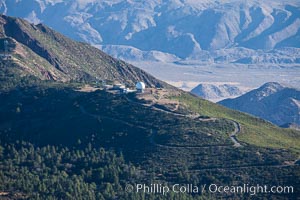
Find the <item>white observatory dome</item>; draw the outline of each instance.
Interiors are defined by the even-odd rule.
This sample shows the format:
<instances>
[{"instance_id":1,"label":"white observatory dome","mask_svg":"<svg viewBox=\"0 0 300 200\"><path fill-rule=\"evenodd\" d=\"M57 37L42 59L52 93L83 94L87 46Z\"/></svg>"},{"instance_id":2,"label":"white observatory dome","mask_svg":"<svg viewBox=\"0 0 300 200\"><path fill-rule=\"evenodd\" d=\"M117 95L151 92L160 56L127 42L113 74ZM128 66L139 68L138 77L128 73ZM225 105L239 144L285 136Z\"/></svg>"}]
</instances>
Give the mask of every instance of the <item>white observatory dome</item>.
<instances>
[{"instance_id":1,"label":"white observatory dome","mask_svg":"<svg viewBox=\"0 0 300 200\"><path fill-rule=\"evenodd\" d=\"M137 82L139 83L136 83L136 89L139 90L145 90L145 83L141 82Z\"/></svg>"}]
</instances>

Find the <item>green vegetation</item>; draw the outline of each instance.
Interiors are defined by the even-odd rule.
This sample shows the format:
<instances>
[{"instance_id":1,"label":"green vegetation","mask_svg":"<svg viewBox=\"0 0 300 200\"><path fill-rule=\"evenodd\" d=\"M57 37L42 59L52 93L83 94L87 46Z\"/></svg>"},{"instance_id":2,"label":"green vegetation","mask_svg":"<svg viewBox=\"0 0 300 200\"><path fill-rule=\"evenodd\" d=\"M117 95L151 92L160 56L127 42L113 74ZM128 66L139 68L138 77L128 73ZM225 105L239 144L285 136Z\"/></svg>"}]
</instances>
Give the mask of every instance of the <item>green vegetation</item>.
<instances>
[{"instance_id":1,"label":"green vegetation","mask_svg":"<svg viewBox=\"0 0 300 200\"><path fill-rule=\"evenodd\" d=\"M225 119L213 121L204 121L182 117L162 112L140 105L131 103L122 95L115 95L102 91L87 93L75 91L68 84L44 82L38 85L19 86L15 89L5 90L0 93L1 104L0 109L0 138L3 155L0 160L0 176L4 181L1 189L13 193L19 192L34 199L51 199L63 197L76 196L89 199L94 199L102 196L106 199L117 197L121 199L173 199L180 199L223 198L223 194L211 197L209 193L200 196L171 194L167 196L139 194L125 194L124 189L125 183L151 183L156 182L170 185L176 183L184 184L191 183L199 185L214 183L223 184L243 184L244 182L259 183L263 180L268 184L298 185L297 179L290 177L299 177L299 165L284 165L286 161L292 162L297 159L296 155L287 150L266 149L247 145L235 149L227 134L233 130L232 122ZM109 167L114 169L115 179L96 179L94 175L99 168ZM103 148L109 158L95 162ZM128 173L127 166L131 166L136 170L130 177L123 175ZM56 153L42 153L55 149ZM111 190L105 189L109 182ZM16 149L14 154L10 153L12 148ZM118 162L110 161L114 156ZM52 196L53 189L59 191ZM235 198L241 198L242 194L238 194ZM28 152L23 157L22 152ZM275 180L273 173L277 173ZM77 158L74 154L81 155ZM69 164L75 167L69 168ZM46 185L47 190L43 189Z\"/></svg>"},{"instance_id":2,"label":"green vegetation","mask_svg":"<svg viewBox=\"0 0 300 200\"><path fill-rule=\"evenodd\" d=\"M241 133L237 135L239 140L247 143L262 147L283 148L290 149L296 152L300 152L300 132L295 130L289 129L283 129L276 126L266 121L249 115L238 111L231 110L217 104L214 104L208 101L198 98L184 92L182 95L174 97L187 106L189 109L202 115L205 115L213 117L229 119L236 121L241 124Z\"/></svg>"},{"instance_id":3,"label":"green vegetation","mask_svg":"<svg viewBox=\"0 0 300 200\"><path fill-rule=\"evenodd\" d=\"M4 145L2 148L0 167L0 191L12 192L11 196L15 195L22 196L26 199L74 199L74 197L81 199L104 199L113 198L118 195L125 195L123 190L125 182L134 178L137 173L135 167L129 164L125 164L122 156L117 156L112 152L108 152L103 149L96 149L89 145L84 149L69 149L66 147L62 148L48 145L44 147L34 147L32 144L24 142L18 142L15 144Z\"/></svg>"},{"instance_id":4,"label":"green vegetation","mask_svg":"<svg viewBox=\"0 0 300 200\"><path fill-rule=\"evenodd\" d=\"M51 80L42 80L35 76L29 74L25 74L15 62L7 61L0 61L0 92L7 92L13 90L17 88L26 88L39 86L37 87L42 88L47 88L51 87L56 88L66 88L66 87L75 89L76 88L82 87L85 83L75 82L66 82L66 83L50 81Z\"/></svg>"}]
</instances>

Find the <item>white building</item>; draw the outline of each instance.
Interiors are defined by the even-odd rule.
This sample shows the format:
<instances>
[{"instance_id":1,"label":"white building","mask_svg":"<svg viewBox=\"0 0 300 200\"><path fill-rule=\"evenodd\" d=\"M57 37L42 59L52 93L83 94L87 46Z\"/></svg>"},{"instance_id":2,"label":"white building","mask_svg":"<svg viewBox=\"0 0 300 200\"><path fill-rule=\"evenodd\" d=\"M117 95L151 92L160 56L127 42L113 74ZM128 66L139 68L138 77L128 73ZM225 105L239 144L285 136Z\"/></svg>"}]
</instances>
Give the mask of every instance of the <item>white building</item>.
<instances>
[{"instance_id":1,"label":"white building","mask_svg":"<svg viewBox=\"0 0 300 200\"><path fill-rule=\"evenodd\" d=\"M139 92L143 93L145 89L146 88L145 83L141 82L137 82L139 83L136 83L136 88L137 92Z\"/></svg>"}]
</instances>

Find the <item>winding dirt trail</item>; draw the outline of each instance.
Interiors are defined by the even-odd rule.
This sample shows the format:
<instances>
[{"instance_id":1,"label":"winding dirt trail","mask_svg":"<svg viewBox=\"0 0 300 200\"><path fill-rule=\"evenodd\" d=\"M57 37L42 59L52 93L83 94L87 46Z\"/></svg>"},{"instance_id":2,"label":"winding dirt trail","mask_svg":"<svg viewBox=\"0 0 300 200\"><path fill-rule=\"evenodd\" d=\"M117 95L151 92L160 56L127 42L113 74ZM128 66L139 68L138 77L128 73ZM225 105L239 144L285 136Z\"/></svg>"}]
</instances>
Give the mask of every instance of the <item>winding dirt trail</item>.
<instances>
[{"instance_id":1,"label":"winding dirt trail","mask_svg":"<svg viewBox=\"0 0 300 200\"><path fill-rule=\"evenodd\" d=\"M165 109L159 108L154 106L154 103L150 104L146 104L134 101L131 99L127 97L125 97L129 102L134 104L150 107L154 110L160 111L165 113L177 116L183 117L187 117L193 119L197 118L197 120L208 122L206 121L214 121L218 118L213 118L205 119L199 118L199 115L187 115L179 113L176 113L175 110L170 111ZM157 131L153 131L153 133L150 138L150 141L151 143L161 147L176 148L200 148L219 147L230 146L230 145L223 144L225 145L209 145L189 146L178 146L164 145L156 144L154 141L155 134L157 134ZM229 120L233 123L234 127L234 131L230 134L230 138L233 143L233 146L237 148L242 146L237 139L236 135L240 132L240 125L238 122L231 120ZM178 109L178 104L177 107Z\"/></svg>"},{"instance_id":2,"label":"winding dirt trail","mask_svg":"<svg viewBox=\"0 0 300 200\"><path fill-rule=\"evenodd\" d=\"M198 169L192 169L188 171L188 173L192 173L199 172L207 170L216 170L237 169L246 168L269 167L285 167L298 165L299 159L296 161L284 164L252 164L233 166L228 166L224 167L214 166L206 167ZM157 134L157 130L152 129L152 133L149 138L149 141L152 145L163 148L178 148L185 149L206 148L227 147L232 146L232 145L228 144L210 145L189 146L169 145L164 145L160 144L155 141L155 137ZM101 118L104 118L116 121L127 125L134 126L138 128L145 129L145 127L134 125L127 122L123 120L117 119L111 117L93 114L89 113L83 106L79 106L81 112L84 114L97 119L99 121L101 121ZM230 139L232 140L233 144L233 147L237 148L242 146L237 139L236 136L240 131L240 125L237 121L230 120L233 124L235 128L233 132L230 135ZM176 113L162 109L154 107L151 106L153 105L145 104L141 104L137 102L131 101L130 102L142 105L149 107L151 107L155 110L159 110L160 111L178 116L185 117L192 117L189 115L187 115ZM209 120L216 120L216 118L204 119L198 118L198 120L208 121Z\"/></svg>"},{"instance_id":3,"label":"winding dirt trail","mask_svg":"<svg viewBox=\"0 0 300 200\"><path fill-rule=\"evenodd\" d=\"M237 139L236 136L240 131L241 130L240 125L238 122L231 120L230 120L234 125L235 129L234 130L230 135L230 138L234 144L234 147L240 147L242 146Z\"/></svg>"}]
</instances>

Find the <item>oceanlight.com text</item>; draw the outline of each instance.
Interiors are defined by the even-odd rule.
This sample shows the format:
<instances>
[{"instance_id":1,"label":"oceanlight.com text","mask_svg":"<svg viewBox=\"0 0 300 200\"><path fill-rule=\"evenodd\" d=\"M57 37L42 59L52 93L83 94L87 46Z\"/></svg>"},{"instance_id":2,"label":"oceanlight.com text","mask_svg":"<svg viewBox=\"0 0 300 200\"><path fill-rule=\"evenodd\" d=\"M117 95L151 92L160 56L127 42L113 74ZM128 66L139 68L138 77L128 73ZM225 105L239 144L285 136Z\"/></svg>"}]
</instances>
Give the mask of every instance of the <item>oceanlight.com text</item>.
<instances>
[{"instance_id":1,"label":"oceanlight.com text","mask_svg":"<svg viewBox=\"0 0 300 200\"><path fill-rule=\"evenodd\" d=\"M214 184L210 184L208 187L208 191L211 193L227 193L246 194L254 195L259 194L289 194L294 192L294 187L292 186L278 186L258 185L260 184L253 185L245 184L238 186L231 186L227 185L225 186Z\"/></svg>"},{"instance_id":2,"label":"oceanlight.com text","mask_svg":"<svg viewBox=\"0 0 300 200\"><path fill-rule=\"evenodd\" d=\"M279 186L262 185L258 184L254 185L247 184L237 185L229 185L207 184L200 185L186 184L176 184L170 185L158 184L153 184L127 184L124 191L131 193L131 192L135 193L139 193L158 194L165 195L169 193L176 193L199 194L210 193L215 194L219 193L245 194L253 195L262 194L289 194L294 193L294 186Z\"/></svg>"}]
</instances>

